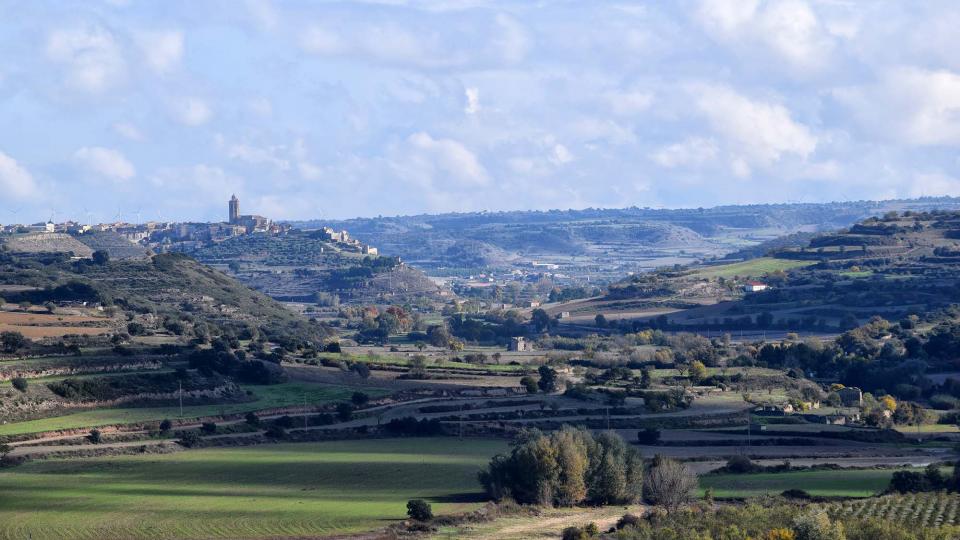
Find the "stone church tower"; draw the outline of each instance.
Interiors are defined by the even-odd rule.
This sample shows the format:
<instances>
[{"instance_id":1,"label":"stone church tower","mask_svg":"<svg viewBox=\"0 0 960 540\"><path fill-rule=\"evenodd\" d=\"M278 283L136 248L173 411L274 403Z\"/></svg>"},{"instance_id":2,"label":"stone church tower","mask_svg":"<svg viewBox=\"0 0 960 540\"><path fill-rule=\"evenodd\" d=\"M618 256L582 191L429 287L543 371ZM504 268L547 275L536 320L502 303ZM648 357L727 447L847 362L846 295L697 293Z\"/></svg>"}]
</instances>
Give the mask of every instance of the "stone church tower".
<instances>
[{"instance_id":1,"label":"stone church tower","mask_svg":"<svg viewBox=\"0 0 960 540\"><path fill-rule=\"evenodd\" d=\"M231 199L230 199L228 204L229 210L229 223L234 224L238 223L240 214L239 205L239 201L235 195L232 195Z\"/></svg>"}]
</instances>

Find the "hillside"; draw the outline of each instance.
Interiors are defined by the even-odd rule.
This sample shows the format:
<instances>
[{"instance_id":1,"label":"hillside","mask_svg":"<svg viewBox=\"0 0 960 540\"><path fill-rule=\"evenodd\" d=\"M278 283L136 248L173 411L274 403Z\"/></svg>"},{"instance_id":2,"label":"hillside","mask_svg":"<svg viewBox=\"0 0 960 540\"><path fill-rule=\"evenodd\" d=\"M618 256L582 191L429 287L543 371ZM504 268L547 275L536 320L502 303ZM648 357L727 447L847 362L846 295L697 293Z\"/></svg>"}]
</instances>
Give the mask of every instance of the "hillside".
<instances>
[{"instance_id":1,"label":"hillside","mask_svg":"<svg viewBox=\"0 0 960 540\"><path fill-rule=\"evenodd\" d=\"M323 240L317 232L296 230L284 235L246 235L232 238L223 242L202 247L189 253L199 260L231 273L241 282L274 298L284 301L313 302L318 293L337 295L342 301L362 303L403 303L421 298L434 299L439 297L439 288L421 272L405 265L395 257L364 255L344 249L340 245Z\"/></svg>"},{"instance_id":2,"label":"hillside","mask_svg":"<svg viewBox=\"0 0 960 540\"><path fill-rule=\"evenodd\" d=\"M70 254L79 257L90 257L95 250L66 233L45 233L37 232L35 233L16 234L4 236L0 235L0 244L8 250L17 253L47 253L56 252Z\"/></svg>"},{"instance_id":3,"label":"hillside","mask_svg":"<svg viewBox=\"0 0 960 540\"><path fill-rule=\"evenodd\" d=\"M850 226L860 220L890 211L919 211L937 208L960 208L960 198L926 198L877 202L861 201L815 204L785 204L728 206L692 209L663 209L641 208L495 212L363 218L321 224L347 229L359 239L394 254L431 275L446 276L469 274L490 269L514 269L528 267L534 262L558 264L562 272L582 281L614 281L625 274L676 264L690 264L760 245L760 252L744 252L740 257L758 256L782 245L761 245L765 242L796 233L826 232ZM319 226L321 222L297 222L296 226L307 228Z\"/></svg>"},{"instance_id":4,"label":"hillside","mask_svg":"<svg viewBox=\"0 0 960 540\"><path fill-rule=\"evenodd\" d=\"M146 332L174 337L196 334L200 325L206 333L218 334L224 331L239 333L261 332L280 341L320 341L327 333L326 329L294 314L266 295L250 289L226 275L183 255L173 254L156 255L149 259L113 261L100 265L84 261L71 261L58 254L23 255L7 254L0 257L0 283L6 303L28 302L33 304L76 305L82 302L111 306L127 319L141 324Z\"/></svg>"},{"instance_id":5,"label":"hillside","mask_svg":"<svg viewBox=\"0 0 960 540\"><path fill-rule=\"evenodd\" d=\"M76 235L76 239L94 251L101 250L107 251L112 259L138 259L147 258L149 250L142 246L131 242L122 236L112 231L103 231L101 232L92 232Z\"/></svg>"},{"instance_id":6,"label":"hillside","mask_svg":"<svg viewBox=\"0 0 960 540\"><path fill-rule=\"evenodd\" d=\"M570 311L573 319L587 320L598 312L617 318L657 318L671 327L728 330L771 329L834 332L850 328L878 314L894 321L912 314L935 312L959 301L958 276L960 261L960 211L889 213L880 218L870 218L836 232L814 236L803 247L793 247L789 240L781 249L772 248L768 256L735 263L678 268L637 275L611 285L602 299L551 307L552 312ZM755 292L745 292L744 286L757 279L768 288Z\"/></svg>"}]
</instances>

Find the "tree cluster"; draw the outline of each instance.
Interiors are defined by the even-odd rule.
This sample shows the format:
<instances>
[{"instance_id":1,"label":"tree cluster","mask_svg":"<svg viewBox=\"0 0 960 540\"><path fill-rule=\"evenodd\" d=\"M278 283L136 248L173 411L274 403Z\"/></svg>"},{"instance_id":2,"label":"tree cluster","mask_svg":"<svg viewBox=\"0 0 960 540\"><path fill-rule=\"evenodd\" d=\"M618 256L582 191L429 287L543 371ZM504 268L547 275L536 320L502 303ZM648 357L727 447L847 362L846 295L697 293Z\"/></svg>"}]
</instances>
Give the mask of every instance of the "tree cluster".
<instances>
[{"instance_id":1,"label":"tree cluster","mask_svg":"<svg viewBox=\"0 0 960 540\"><path fill-rule=\"evenodd\" d=\"M498 500L510 497L522 504L569 506L586 503L593 504L624 504L638 501L642 495L643 483L643 463L640 454L614 432L605 432L595 435L586 430L567 426L548 435L536 430L525 431L514 443L510 454L494 456L486 470L480 473L479 480L491 498Z\"/></svg>"}]
</instances>

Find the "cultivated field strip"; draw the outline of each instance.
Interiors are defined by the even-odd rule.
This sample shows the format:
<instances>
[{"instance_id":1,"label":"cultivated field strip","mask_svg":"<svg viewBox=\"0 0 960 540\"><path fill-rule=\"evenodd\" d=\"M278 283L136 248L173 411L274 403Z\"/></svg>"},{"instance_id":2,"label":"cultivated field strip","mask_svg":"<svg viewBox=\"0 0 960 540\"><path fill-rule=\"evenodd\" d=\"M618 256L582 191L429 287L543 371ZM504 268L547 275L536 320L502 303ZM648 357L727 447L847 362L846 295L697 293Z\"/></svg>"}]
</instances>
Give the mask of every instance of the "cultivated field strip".
<instances>
[{"instance_id":1,"label":"cultivated field strip","mask_svg":"<svg viewBox=\"0 0 960 540\"><path fill-rule=\"evenodd\" d=\"M846 515L860 518L875 518L892 521L908 527L923 526L956 525L960 523L960 494L943 492L900 495L891 495L860 501L846 501L826 506L828 510L834 516Z\"/></svg>"}]
</instances>

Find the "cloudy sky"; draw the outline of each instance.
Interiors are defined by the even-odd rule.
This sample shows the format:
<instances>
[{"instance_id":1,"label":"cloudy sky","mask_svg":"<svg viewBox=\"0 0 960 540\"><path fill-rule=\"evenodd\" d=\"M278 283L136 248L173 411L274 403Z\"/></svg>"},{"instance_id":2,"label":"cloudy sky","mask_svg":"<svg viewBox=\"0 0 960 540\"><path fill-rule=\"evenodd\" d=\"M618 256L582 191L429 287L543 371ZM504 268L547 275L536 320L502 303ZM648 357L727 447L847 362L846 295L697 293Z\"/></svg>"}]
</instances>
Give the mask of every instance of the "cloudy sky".
<instances>
[{"instance_id":1,"label":"cloudy sky","mask_svg":"<svg viewBox=\"0 0 960 540\"><path fill-rule=\"evenodd\" d=\"M871 0L682 0L675 2L470 0L296 1L0 1L0 223L69 218L98 221L115 218L221 219L231 192L240 196L243 210L277 218L344 217L454 211L643 206L707 206L732 203L874 199L960 193L960 4L954 0L914 2Z\"/></svg>"}]
</instances>

